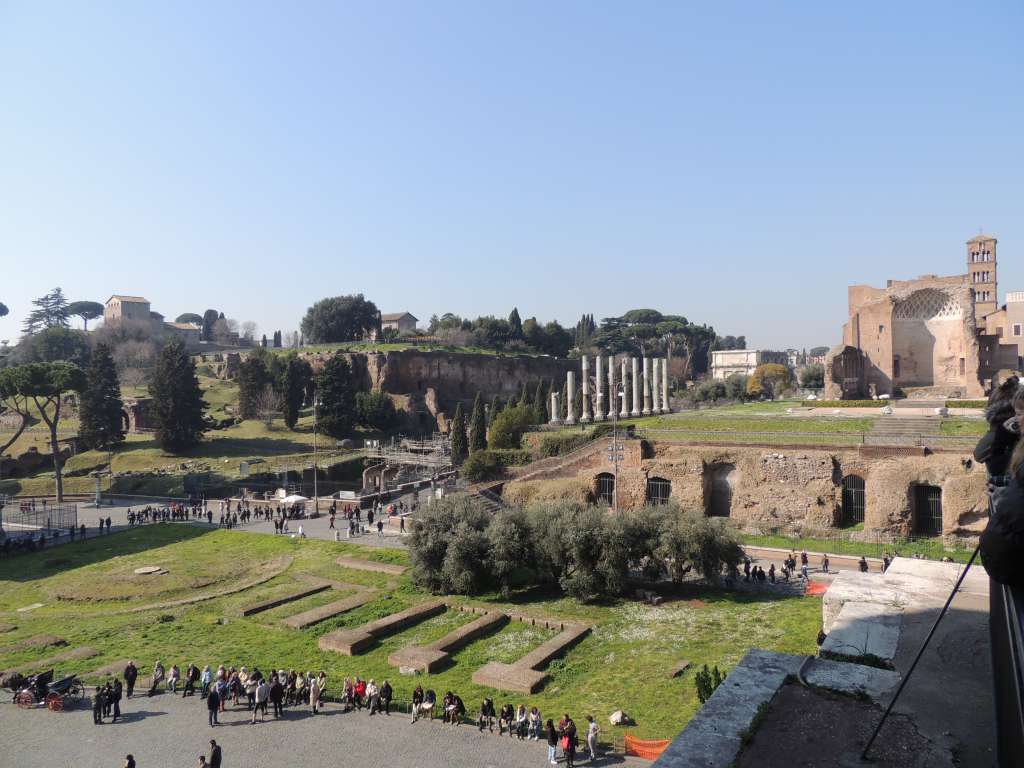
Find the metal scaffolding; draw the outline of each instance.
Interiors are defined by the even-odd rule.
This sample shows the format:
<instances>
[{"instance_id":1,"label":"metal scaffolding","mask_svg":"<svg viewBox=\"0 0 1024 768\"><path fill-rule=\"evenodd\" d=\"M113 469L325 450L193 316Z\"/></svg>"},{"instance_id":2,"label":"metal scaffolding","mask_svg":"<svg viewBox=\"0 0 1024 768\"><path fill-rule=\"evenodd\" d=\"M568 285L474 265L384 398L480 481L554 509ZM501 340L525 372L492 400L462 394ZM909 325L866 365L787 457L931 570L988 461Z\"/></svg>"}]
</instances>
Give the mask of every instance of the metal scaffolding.
<instances>
[{"instance_id":1,"label":"metal scaffolding","mask_svg":"<svg viewBox=\"0 0 1024 768\"><path fill-rule=\"evenodd\" d=\"M385 442L381 441L367 447L368 456L381 462L374 468L379 468L387 486L394 487L401 484L434 478L452 468L451 441L449 437L435 432L432 437L424 439L407 438L400 435Z\"/></svg>"}]
</instances>

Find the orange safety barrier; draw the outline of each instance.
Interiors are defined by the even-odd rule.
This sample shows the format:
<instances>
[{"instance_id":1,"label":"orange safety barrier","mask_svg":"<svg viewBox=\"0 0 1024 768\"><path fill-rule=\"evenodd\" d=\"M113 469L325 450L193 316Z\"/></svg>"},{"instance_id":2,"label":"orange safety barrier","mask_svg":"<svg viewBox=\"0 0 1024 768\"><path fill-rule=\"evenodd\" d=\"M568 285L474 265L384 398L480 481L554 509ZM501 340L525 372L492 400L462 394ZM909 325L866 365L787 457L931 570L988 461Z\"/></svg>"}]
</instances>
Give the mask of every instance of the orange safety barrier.
<instances>
[{"instance_id":1,"label":"orange safety barrier","mask_svg":"<svg viewBox=\"0 0 1024 768\"><path fill-rule=\"evenodd\" d=\"M820 596L825 594L829 587L829 584L816 581L809 581L806 587L805 596Z\"/></svg>"},{"instance_id":2,"label":"orange safety barrier","mask_svg":"<svg viewBox=\"0 0 1024 768\"><path fill-rule=\"evenodd\" d=\"M642 740L632 737L627 734L624 738L626 755L636 756L644 759L651 760L657 759L668 746L671 740Z\"/></svg>"}]
</instances>

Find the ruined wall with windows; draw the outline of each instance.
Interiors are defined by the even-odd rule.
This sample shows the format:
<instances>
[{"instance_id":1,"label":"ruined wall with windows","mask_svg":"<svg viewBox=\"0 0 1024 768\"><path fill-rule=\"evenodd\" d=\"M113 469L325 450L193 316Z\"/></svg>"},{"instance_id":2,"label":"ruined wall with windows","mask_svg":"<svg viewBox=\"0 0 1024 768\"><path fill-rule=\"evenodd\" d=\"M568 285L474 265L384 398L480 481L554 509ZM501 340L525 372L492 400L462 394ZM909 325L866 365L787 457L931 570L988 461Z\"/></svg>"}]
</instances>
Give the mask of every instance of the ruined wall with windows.
<instances>
[{"instance_id":1,"label":"ruined wall with windows","mask_svg":"<svg viewBox=\"0 0 1024 768\"><path fill-rule=\"evenodd\" d=\"M713 447L632 440L619 468L617 487L607 451L594 449L582 466L575 464L565 473L590 484L595 498L609 502L614 488L620 509L631 509L672 499L685 509L699 510L710 516L728 517L751 532L783 529L794 533L844 527L863 528L864 535L975 537L983 529L986 517L986 472L965 453L924 453L901 449L876 450L855 448L843 449L764 448L749 446Z\"/></svg>"}]
</instances>

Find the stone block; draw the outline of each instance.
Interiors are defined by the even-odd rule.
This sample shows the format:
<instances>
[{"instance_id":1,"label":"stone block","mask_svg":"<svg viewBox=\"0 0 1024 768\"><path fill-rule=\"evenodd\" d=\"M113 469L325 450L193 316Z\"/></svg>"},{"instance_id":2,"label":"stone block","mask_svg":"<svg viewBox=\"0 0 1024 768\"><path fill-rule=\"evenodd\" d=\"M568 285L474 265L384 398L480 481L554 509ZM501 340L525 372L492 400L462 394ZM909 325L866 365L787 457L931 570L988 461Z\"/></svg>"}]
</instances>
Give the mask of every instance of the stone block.
<instances>
[{"instance_id":1,"label":"stone block","mask_svg":"<svg viewBox=\"0 0 1024 768\"><path fill-rule=\"evenodd\" d=\"M376 597L376 590L367 590L340 600L285 618L282 623L292 628L301 629L311 626L334 616L350 611L371 601Z\"/></svg>"},{"instance_id":2,"label":"stone block","mask_svg":"<svg viewBox=\"0 0 1024 768\"><path fill-rule=\"evenodd\" d=\"M590 627L585 625L570 625L557 635L529 653L516 662L514 666L532 669L541 668L554 658L582 639L590 631Z\"/></svg>"},{"instance_id":3,"label":"stone block","mask_svg":"<svg viewBox=\"0 0 1024 768\"><path fill-rule=\"evenodd\" d=\"M472 683L501 690L525 694L535 693L540 687L546 677L546 673L516 665L511 665L498 662L490 662L474 672L472 679Z\"/></svg>"},{"instance_id":4,"label":"stone block","mask_svg":"<svg viewBox=\"0 0 1024 768\"><path fill-rule=\"evenodd\" d=\"M373 645L375 641L373 635L359 629L353 630L339 630L319 637L318 645L321 650L332 651L350 656L360 653Z\"/></svg>"},{"instance_id":5,"label":"stone block","mask_svg":"<svg viewBox=\"0 0 1024 768\"><path fill-rule=\"evenodd\" d=\"M902 612L899 608L878 603L846 602L833 623L827 638L819 650L822 656L840 657L855 660L861 657L873 657L891 667L896 654L899 641Z\"/></svg>"},{"instance_id":6,"label":"stone block","mask_svg":"<svg viewBox=\"0 0 1024 768\"><path fill-rule=\"evenodd\" d=\"M690 660L683 660L678 663L670 670L669 677L670 679L675 678L680 676L690 667Z\"/></svg>"},{"instance_id":7,"label":"stone block","mask_svg":"<svg viewBox=\"0 0 1024 768\"><path fill-rule=\"evenodd\" d=\"M405 566L371 561L348 557L340 557L336 559L336 563L341 566L349 569L393 575L397 576L403 574L407 569Z\"/></svg>"}]
</instances>

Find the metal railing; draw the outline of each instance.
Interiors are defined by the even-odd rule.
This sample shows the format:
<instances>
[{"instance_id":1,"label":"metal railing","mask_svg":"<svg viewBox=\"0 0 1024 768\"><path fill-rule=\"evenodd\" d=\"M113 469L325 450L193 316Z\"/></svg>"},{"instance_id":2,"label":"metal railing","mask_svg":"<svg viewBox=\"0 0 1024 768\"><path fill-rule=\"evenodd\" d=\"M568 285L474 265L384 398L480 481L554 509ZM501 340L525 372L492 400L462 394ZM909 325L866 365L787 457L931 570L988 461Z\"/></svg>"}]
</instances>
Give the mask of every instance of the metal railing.
<instances>
[{"instance_id":1,"label":"metal railing","mask_svg":"<svg viewBox=\"0 0 1024 768\"><path fill-rule=\"evenodd\" d=\"M809 432L681 429L655 428L636 428L636 436L645 439L666 442L716 442L766 444L777 446L794 445L851 446L861 445L880 446L915 447L956 450L973 448L981 436L963 436L916 433L893 434L864 432Z\"/></svg>"},{"instance_id":2,"label":"metal railing","mask_svg":"<svg viewBox=\"0 0 1024 768\"><path fill-rule=\"evenodd\" d=\"M990 633L994 689L997 764L1002 768L1024 765L1024 622L1024 590L990 581Z\"/></svg>"}]
</instances>

